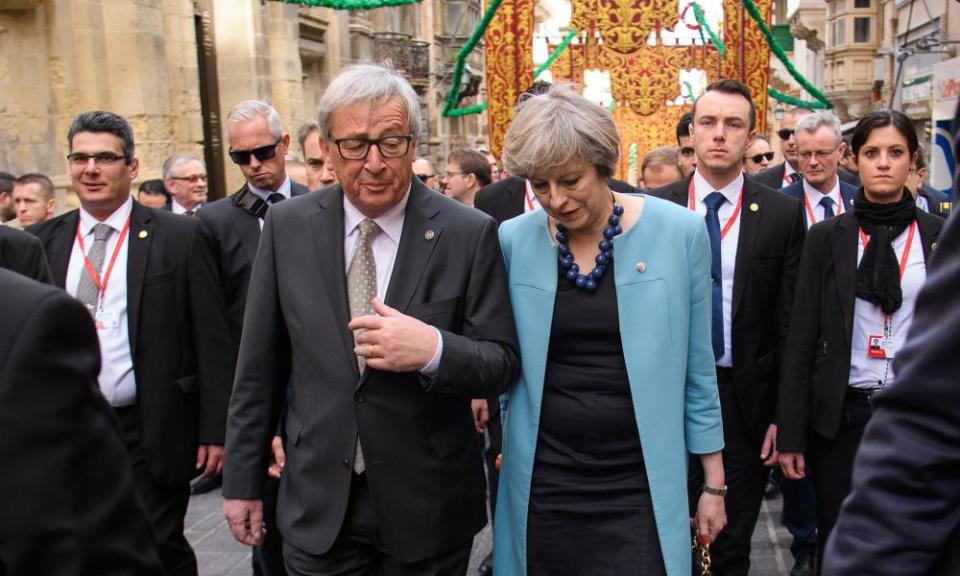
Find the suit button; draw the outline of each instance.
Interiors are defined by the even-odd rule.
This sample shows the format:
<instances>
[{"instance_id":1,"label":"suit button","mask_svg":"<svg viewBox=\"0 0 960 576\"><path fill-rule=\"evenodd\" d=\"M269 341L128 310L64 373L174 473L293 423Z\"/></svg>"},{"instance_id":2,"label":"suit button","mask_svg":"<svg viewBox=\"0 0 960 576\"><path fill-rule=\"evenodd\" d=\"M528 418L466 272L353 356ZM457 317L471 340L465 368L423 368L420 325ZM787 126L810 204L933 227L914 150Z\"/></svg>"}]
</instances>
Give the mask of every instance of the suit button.
<instances>
[{"instance_id":1,"label":"suit button","mask_svg":"<svg viewBox=\"0 0 960 576\"><path fill-rule=\"evenodd\" d=\"M351 465L350 459L346 458L345 457L342 461L342 463L344 466L349 468Z\"/></svg>"},{"instance_id":2,"label":"suit button","mask_svg":"<svg viewBox=\"0 0 960 576\"><path fill-rule=\"evenodd\" d=\"M354 397L355 401L359 403L363 403L365 401L365 397L363 393L361 392L356 392Z\"/></svg>"}]
</instances>

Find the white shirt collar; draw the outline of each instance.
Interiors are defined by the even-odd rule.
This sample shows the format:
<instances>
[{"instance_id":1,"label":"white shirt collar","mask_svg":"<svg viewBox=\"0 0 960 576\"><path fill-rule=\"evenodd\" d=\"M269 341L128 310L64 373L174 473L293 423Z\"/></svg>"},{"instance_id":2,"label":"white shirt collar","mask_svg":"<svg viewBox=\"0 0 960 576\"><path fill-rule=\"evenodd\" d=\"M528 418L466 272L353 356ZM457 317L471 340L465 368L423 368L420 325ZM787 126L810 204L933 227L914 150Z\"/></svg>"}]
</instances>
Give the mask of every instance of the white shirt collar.
<instances>
[{"instance_id":1,"label":"white shirt collar","mask_svg":"<svg viewBox=\"0 0 960 576\"><path fill-rule=\"evenodd\" d=\"M176 199L171 199L171 212L175 214L181 215L187 213L188 209L180 204ZM201 205L199 203L192 209L194 212L200 209Z\"/></svg>"},{"instance_id":2,"label":"white shirt collar","mask_svg":"<svg viewBox=\"0 0 960 576\"><path fill-rule=\"evenodd\" d=\"M811 185L805 178L801 179L804 192L809 200L811 207L817 206L824 196L830 197L834 202L834 211L839 210L840 196L839 177L835 175L835 181L833 186L827 194L822 193Z\"/></svg>"},{"instance_id":3,"label":"white shirt collar","mask_svg":"<svg viewBox=\"0 0 960 576\"><path fill-rule=\"evenodd\" d=\"M291 182L289 176L285 175L285 180L275 192L259 188L248 182L247 185L249 190L261 198L266 201L272 193L279 193L287 199L291 198Z\"/></svg>"},{"instance_id":4,"label":"white shirt collar","mask_svg":"<svg viewBox=\"0 0 960 576\"><path fill-rule=\"evenodd\" d=\"M122 230L132 209L133 201L132 197L128 197L126 201L119 207L106 219L102 222L108 225L114 230L118 232ZM95 225L101 222L81 207L79 210L80 218L80 228L81 236L86 237L91 233Z\"/></svg>"},{"instance_id":5,"label":"white shirt collar","mask_svg":"<svg viewBox=\"0 0 960 576\"><path fill-rule=\"evenodd\" d=\"M695 193L698 203L703 203L705 197L715 191L720 192L732 206L736 204L744 184L744 176L742 171L738 173L736 178L721 189L717 190L703 177L698 168L694 174L694 179Z\"/></svg>"},{"instance_id":6,"label":"white shirt collar","mask_svg":"<svg viewBox=\"0 0 960 576\"><path fill-rule=\"evenodd\" d=\"M784 175L785 177L789 177L789 175L795 173L796 171L789 162L785 161L784 162L784 169L785 167Z\"/></svg>"},{"instance_id":7,"label":"white shirt collar","mask_svg":"<svg viewBox=\"0 0 960 576\"><path fill-rule=\"evenodd\" d=\"M373 219L390 239L399 244L403 226L405 210L410 194L409 186L401 201L378 217ZM354 205L350 201L345 192L343 198L345 236L350 236L358 226L361 221L368 218Z\"/></svg>"}]
</instances>

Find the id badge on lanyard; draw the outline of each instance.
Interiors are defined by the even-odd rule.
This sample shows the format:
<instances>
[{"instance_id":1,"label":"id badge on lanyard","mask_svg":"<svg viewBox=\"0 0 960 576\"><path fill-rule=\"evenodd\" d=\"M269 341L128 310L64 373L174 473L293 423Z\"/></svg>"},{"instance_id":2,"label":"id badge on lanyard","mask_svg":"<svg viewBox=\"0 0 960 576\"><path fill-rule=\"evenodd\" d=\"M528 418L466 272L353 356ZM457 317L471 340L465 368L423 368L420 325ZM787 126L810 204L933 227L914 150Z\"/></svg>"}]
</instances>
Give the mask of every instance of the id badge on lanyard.
<instances>
[{"instance_id":1,"label":"id badge on lanyard","mask_svg":"<svg viewBox=\"0 0 960 576\"><path fill-rule=\"evenodd\" d=\"M892 336L892 320L890 315L884 313L883 320L883 334L868 334L867 351L867 357L873 359L893 359L900 347L899 338ZM902 281L917 226L915 221L910 227L906 243L900 261L900 277ZM865 249L868 242L865 234L861 229L860 234L861 240Z\"/></svg>"}]
</instances>

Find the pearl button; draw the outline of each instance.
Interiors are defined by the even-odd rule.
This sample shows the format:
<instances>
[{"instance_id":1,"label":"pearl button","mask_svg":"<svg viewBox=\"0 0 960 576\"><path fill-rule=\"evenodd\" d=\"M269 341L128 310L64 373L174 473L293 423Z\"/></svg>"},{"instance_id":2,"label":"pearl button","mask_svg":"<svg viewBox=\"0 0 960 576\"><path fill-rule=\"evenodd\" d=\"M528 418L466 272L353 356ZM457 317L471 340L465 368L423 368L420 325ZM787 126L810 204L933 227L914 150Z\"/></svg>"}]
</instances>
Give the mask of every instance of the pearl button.
<instances>
[{"instance_id":1,"label":"pearl button","mask_svg":"<svg viewBox=\"0 0 960 576\"><path fill-rule=\"evenodd\" d=\"M646 264L643 262L639 262L636 267L637 271L641 273L645 272L646 268Z\"/></svg>"}]
</instances>

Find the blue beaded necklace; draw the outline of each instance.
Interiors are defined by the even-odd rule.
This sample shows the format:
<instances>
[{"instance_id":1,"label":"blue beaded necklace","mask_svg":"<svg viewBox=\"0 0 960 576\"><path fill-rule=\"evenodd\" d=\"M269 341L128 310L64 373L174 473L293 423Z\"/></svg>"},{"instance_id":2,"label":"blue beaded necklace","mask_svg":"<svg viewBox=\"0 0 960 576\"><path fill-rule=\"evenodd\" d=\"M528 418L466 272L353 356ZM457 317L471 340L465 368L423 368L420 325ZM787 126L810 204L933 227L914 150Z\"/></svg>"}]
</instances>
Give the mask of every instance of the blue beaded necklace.
<instances>
[{"instance_id":1,"label":"blue beaded necklace","mask_svg":"<svg viewBox=\"0 0 960 576\"><path fill-rule=\"evenodd\" d=\"M564 271L564 276L578 288L591 292L596 290L598 282L613 259L613 244L612 239L623 232L619 222L624 210L622 206L614 201L612 214L608 218L608 225L603 232L603 239L598 243L599 253L595 258L596 265L590 273L586 275L580 274L580 270L568 245L569 238L567 230L561 223L557 222L555 237L558 243L558 255L560 266Z\"/></svg>"}]
</instances>

